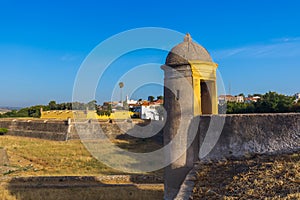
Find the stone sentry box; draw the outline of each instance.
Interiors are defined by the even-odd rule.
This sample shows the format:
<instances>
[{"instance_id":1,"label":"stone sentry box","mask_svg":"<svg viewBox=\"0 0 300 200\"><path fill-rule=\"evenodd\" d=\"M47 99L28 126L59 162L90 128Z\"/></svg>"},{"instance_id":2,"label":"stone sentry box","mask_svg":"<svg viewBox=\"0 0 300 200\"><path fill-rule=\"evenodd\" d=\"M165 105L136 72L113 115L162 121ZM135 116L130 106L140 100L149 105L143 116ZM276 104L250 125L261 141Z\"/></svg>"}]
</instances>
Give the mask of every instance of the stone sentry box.
<instances>
[{"instance_id":1,"label":"stone sentry box","mask_svg":"<svg viewBox=\"0 0 300 200\"><path fill-rule=\"evenodd\" d=\"M165 154L165 159L172 162L165 170L165 199L173 199L175 196L187 172L192 168L194 163L198 158L197 146L199 143L196 136L199 123L199 116L203 114L218 114L216 75L217 64L213 62L211 57L205 48L193 42L190 34L186 34L184 41L173 48L169 53L166 59L165 65L161 67L164 71L164 107L167 113L167 118L164 130L164 145L172 143L171 147ZM178 142L172 142L176 140Z\"/></svg>"},{"instance_id":2,"label":"stone sentry box","mask_svg":"<svg viewBox=\"0 0 300 200\"><path fill-rule=\"evenodd\" d=\"M217 65L212 60L208 52L201 46L193 42L189 34L187 34L183 42L174 47L167 56L166 63L161 67L164 71L164 106L167 113L167 118L163 132L165 146L171 144L169 149L165 151L165 162L172 163L165 168L164 184L165 188L164 199L173 199L175 198L186 175L193 167L195 162L199 160L219 160L225 158L242 158L250 155L263 154L273 154L288 153L300 150L300 114L294 113L268 114L218 115L216 84L216 71ZM214 138L211 140L205 140L205 138Z\"/></svg>"}]
</instances>

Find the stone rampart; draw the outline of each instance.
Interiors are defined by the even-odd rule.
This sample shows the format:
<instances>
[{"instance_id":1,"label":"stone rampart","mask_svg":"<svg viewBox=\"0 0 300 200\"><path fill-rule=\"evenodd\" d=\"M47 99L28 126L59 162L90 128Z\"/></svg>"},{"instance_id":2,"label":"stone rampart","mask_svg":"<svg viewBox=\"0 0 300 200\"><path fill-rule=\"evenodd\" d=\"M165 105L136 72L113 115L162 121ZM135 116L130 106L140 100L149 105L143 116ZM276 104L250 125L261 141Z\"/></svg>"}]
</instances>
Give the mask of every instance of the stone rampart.
<instances>
[{"instance_id":1,"label":"stone rampart","mask_svg":"<svg viewBox=\"0 0 300 200\"><path fill-rule=\"evenodd\" d=\"M290 113L285 114L256 114L222 115L201 116L199 128L198 132L199 134L200 151L199 153L200 159L219 159L232 157L237 158L250 156L253 154L268 154L287 153L300 150L300 114ZM209 153L209 154L205 156L205 148L204 148L206 142L204 138L208 134L216 136L217 129L214 127L222 126L222 121L224 124L220 136L216 144ZM212 127L208 128L210 124ZM208 143L207 145L213 145Z\"/></svg>"},{"instance_id":2,"label":"stone rampart","mask_svg":"<svg viewBox=\"0 0 300 200\"><path fill-rule=\"evenodd\" d=\"M72 120L69 121L65 120L56 120L50 119L46 120L40 119L21 119L23 118L15 119L4 119L0 119L0 128L7 128L9 132L5 135L21 136L60 141L63 141L73 139L80 139L80 138L77 132L79 130L84 133L84 137L92 138L96 135L99 128L109 137L113 138L120 134L125 132L130 129L133 128L136 123L122 120L118 122L114 121L110 122L108 121L88 120L84 120L81 122L76 122L76 123Z\"/></svg>"},{"instance_id":3,"label":"stone rampart","mask_svg":"<svg viewBox=\"0 0 300 200\"><path fill-rule=\"evenodd\" d=\"M222 115L203 115L192 120L190 127L186 132L186 136L185 140L189 140L194 139L192 145L187 149L186 162L182 167L175 170L167 168L165 175L165 183L167 179L169 184L165 184L165 191L170 192L165 195L165 199L174 199L178 192L177 199L188 199L193 188L191 178L186 174L194 167L189 165L190 161L208 162L229 159L246 159L258 154L263 155L279 154L298 152L300 149L300 114L292 113L285 113L283 114L244 114ZM194 135L192 131L197 131L196 138L188 138Z\"/></svg>"},{"instance_id":4,"label":"stone rampart","mask_svg":"<svg viewBox=\"0 0 300 200\"><path fill-rule=\"evenodd\" d=\"M37 138L61 141L66 140L69 126L66 121L52 120L42 120L34 119L30 120L20 119L1 119L0 122L0 127L4 128L8 128L8 131L7 135L20 136Z\"/></svg>"}]
</instances>

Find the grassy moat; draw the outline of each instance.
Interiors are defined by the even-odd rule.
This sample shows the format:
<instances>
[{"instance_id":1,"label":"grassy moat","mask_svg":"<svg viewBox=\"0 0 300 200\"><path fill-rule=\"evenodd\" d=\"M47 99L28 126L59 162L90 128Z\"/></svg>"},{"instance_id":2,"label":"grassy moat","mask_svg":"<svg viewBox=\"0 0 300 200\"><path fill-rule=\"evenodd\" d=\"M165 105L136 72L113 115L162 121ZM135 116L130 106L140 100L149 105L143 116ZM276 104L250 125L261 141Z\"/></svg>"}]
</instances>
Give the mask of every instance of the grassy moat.
<instances>
[{"instance_id":1,"label":"grassy moat","mask_svg":"<svg viewBox=\"0 0 300 200\"><path fill-rule=\"evenodd\" d=\"M45 184L38 181L34 181L24 182L13 177L29 177L52 176L95 176L99 177L109 175L123 175L124 173L108 167L92 157L83 145L80 140L60 141L52 141L32 138L8 136L0 136L0 146L6 149L9 161L9 163L0 167L1 176L0 199L25 199L76 199L157 199L162 199L163 195L163 186L161 183L155 184L148 184L127 180L119 181L107 179L106 180L80 181L68 181L64 182L56 181L49 181ZM132 148L132 145L136 146L142 150L160 146L151 140L146 142L130 140L116 140L112 141L117 145L128 149ZM162 177L162 171L146 174Z\"/></svg>"}]
</instances>

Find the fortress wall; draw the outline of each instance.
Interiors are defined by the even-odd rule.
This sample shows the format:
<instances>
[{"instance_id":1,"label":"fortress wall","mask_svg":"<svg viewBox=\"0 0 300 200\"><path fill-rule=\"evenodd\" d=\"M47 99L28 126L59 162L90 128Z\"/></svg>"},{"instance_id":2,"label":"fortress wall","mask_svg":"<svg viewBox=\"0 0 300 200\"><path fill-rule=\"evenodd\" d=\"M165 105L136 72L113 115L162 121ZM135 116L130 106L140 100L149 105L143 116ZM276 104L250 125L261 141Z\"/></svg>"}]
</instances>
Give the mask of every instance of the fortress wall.
<instances>
[{"instance_id":1,"label":"fortress wall","mask_svg":"<svg viewBox=\"0 0 300 200\"><path fill-rule=\"evenodd\" d=\"M207 134L215 134L218 132L213 128L208 131L209 123L215 121L218 125L223 119L225 123L222 129L221 136L212 150L205 158L208 159L219 159L225 157L238 157L245 156L256 153L269 153L286 152L300 149L300 114L294 114L251 114L229 115L211 115L201 116L198 133L199 145L203 148L204 139ZM31 137L54 140L79 139L74 123L73 121L69 126L66 121L60 120L46 120L36 119L32 120L18 119L0 119L0 127L9 129L8 135L24 136ZM101 129L109 136L113 137L117 134L121 134L133 127L136 123L119 122L115 123L102 122L100 125ZM89 133L95 133L99 128L99 124L95 121L90 121L86 120L78 127L86 130ZM197 144L193 152L199 152L199 147ZM202 148L200 154L204 152ZM214 144L208 144L209 147Z\"/></svg>"},{"instance_id":2,"label":"fortress wall","mask_svg":"<svg viewBox=\"0 0 300 200\"><path fill-rule=\"evenodd\" d=\"M0 119L0 128L9 128L11 124L12 120L10 119Z\"/></svg>"},{"instance_id":3,"label":"fortress wall","mask_svg":"<svg viewBox=\"0 0 300 200\"><path fill-rule=\"evenodd\" d=\"M68 125L66 121L62 121L54 120L53 121L47 120L41 120L35 119L31 120L17 119L0 119L0 127L4 128L8 128L8 132L7 135L20 136L37 138L53 140L62 141L66 140L68 131Z\"/></svg>"},{"instance_id":4,"label":"fortress wall","mask_svg":"<svg viewBox=\"0 0 300 200\"><path fill-rule=\"evenodd\" d=\"M200 141L200 145L202 148L199 155L205 156L205 149L201 145L208 144L208 146L213 146L213 139L209 142L205 142L204 138L208 134L216 136L215 128L211 128L208 132L209 123L215 121L217 126L224 120L224 126L218 141L209 154L203 159L219 159L233 157L237 158L250 156L253 154L265 154L286 153L300 150L300 114L290 113L286 114L257 114L221 115L201 116L199 128L198 132Z\"/></svg>"},{"instance_id":5,"label":"fortress wall","mask_svg":"<svg viewBox=\"0 0 300 200\"><path fill-rule=\"evenodd\" d=\"M98 137L100 136L99 131L103 132L108 138L114 139L119 135L126 133L126 132L134 127L136 123L132 122L122 121L110 123L107 121L98 122L97 120L86 120L85 122L81 122L71 123L69 130L68 137L68 139L80 139L79 134L78 136L78 131L80 131L82 139L85 138L93 138Z\"/></svg>"},{"instance_id":6,"label":"fortress wall","mask_svg":"<svg viewBox=\"0 0 300 200\"><path fill-rule=\"evenodd\" d=\"M37 119L23 119L0 119L0 128L8 128L8 132L7 135L20 136L37 138L44 139L52 140L63 141L71 139L80 139L77 131L81 129L87 138L93 138L97 133L101 129L109 137L113 138L117 135L124 133L136 124L124 121L110 123L107 121L105 121L98 123L98 120L84 120L80 122L75 126L73 120L69 125L67 120L55 120L51 119L47 120Z\"/></svg>"},{"instance_id":7,"label":"fortress wall","mask_svg":"<svg viewBox=\"0 0 300 200\"><path fill-rule=\"evenodd\" d=\"M191 148L194 152L199 153L199 159L204 162L212 160L216 161L216 160L232 158L234 159L249 158L258 154L264 154L268 155L273 154L280 154L298 152L300 151L300 113L296 114L290 113L288 114L251 114L213 115L201 116L198 130L199 146L192 146ZM173 194L176 200L178 199L182 200L189 199L193 192L198 169L194 167L187 173L181 174L185 177L183 182L173 177L167 177L171 181L180 183L180 187ZM212 147L212 150L206 156L205 151L209 149L202 147L207 144L207 147ZM212 136L209 141L204 138L208 135ZM222 131L220 137L218 137L219 134L220 126ZM164 188L170 192L172 188ZM218 140L215 146L215 138L216 139ZM193 153L188 155L192 157ZM210 122L212 126L209 128Z\"/></svg>"}]
</instances>

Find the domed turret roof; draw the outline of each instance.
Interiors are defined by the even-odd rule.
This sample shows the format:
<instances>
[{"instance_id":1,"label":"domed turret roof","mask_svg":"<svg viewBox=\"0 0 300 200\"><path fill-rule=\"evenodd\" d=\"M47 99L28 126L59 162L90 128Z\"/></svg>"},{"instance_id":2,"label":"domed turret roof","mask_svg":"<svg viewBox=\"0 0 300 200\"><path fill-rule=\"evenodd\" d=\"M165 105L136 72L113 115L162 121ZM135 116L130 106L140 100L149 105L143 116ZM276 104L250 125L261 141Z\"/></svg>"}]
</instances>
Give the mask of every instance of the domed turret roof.
<instances>
[{"instance_id":1,"label":"domed turret roof","mask_svg":"<svg viewBox=\"0 0 300 200\"><path fill-rule=\"evenodd\" d=\"M189 64L188 61L195 60L205 61L208 62L212 62L212 59L208 52L205 48L198 44L192 41L190 34L186 34L186 35L183 42L172 48L172 49L169 53L166 59L166 65L170 66L186 64Z\"/></svg>"}]
</instances>

